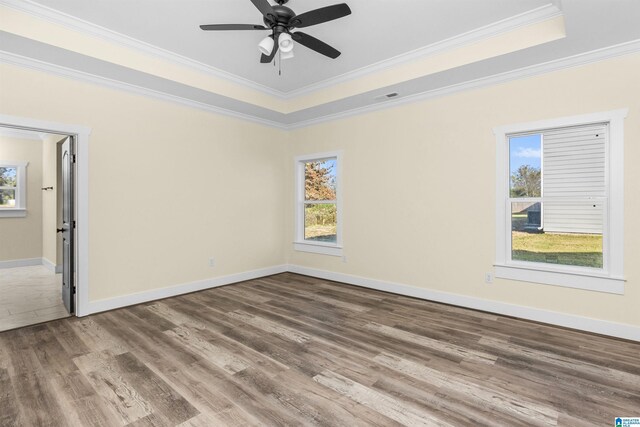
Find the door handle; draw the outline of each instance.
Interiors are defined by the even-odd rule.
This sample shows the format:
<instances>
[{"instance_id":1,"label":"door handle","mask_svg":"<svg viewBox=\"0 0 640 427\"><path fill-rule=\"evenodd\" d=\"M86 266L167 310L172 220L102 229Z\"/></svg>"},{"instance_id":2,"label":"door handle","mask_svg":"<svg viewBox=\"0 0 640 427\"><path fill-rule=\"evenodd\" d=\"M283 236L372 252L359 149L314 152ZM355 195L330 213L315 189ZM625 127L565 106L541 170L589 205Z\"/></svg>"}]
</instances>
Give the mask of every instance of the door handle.
<instances>
[{"instance_id":1,"label":"door handle","mask_svg":"<svg viewBox=\"0 0 640 427\"><path fill-rule=\"evenodd\" d=\"M64 228L58 228L60 229L56 229L56 233L60 233L66 231Z\"/></svg>"}]
</instances>

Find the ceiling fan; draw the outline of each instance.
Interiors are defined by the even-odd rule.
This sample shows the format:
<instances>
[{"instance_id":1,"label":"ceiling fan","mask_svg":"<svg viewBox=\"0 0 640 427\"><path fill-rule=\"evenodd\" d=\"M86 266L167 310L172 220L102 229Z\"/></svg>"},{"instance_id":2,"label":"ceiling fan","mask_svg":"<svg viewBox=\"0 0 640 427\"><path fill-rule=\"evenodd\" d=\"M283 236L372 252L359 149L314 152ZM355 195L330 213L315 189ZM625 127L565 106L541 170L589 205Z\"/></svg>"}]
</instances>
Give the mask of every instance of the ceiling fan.
<instances>
[{"instance_id":1,"label":"ceiling fan","mask_svg":"<svg viewBox=\"0 0 640 427\"><path fill-rule=\"evenodd\" d=\"M218 24L200 25L200 29L208 31L245 30L270 30L271 34L260 42L259 48L262 53L260 63L271 63L280 48L282 59L293 56L293 40L308 48L333 59L337 58L341 53L336 49L312 36L300 31L292 32L293 28L303 28L333 20L349 15L351 11L348 5L343 3L320 8L297 15L289 8L283 5L290 0L276 0L278 5L273 6L266 0L251 0L255 7L262 13L265 26L249 24Z\"/></svg>"}]
</instances>

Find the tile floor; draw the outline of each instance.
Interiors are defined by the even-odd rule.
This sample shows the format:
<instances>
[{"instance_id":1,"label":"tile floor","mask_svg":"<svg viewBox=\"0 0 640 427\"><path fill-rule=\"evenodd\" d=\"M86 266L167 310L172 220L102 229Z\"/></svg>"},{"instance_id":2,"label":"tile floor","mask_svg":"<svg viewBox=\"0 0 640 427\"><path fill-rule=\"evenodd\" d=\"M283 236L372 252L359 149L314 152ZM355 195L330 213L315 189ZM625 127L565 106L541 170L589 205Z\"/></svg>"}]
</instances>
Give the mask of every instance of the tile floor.
<instances>
[{"instance_id":1,"label":"tile floor","mask_svg":"<svg viewBox=\"0 0 640 427\"><path fill-rule=\"evenodd\" d=\"M62 302L61 295L61 274L55 274L43 266L31 266L29 267L21 267L0 269L0 331L7 330L69 316Z\"/></svg>"}]
</instances>

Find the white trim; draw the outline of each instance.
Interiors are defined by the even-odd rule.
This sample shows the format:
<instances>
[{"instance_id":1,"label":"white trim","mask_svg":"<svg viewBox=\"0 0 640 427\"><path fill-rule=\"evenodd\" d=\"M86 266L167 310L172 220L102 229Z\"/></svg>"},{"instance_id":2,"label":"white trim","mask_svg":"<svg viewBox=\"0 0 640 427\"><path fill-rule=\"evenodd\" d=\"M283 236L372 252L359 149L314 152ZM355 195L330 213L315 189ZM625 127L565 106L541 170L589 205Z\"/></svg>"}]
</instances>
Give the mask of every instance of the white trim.
<instances>
[{"instance_id":1,"label":"white trim","mask_svg":"<svg viewBox=\"0 0 640 427\"><path fill-rule=\"evenodd\" d=\"M96 84L110 88L162 100L171 102L205 111L219 114L260 124L284 130L287 126L278 122L273 121L211 105L147 88L112 79L41 61L8 52L0 51L0 62L12 65L25 67L59 76Z\"/></svg>"},{"instance_id":2,"label":"white trim","mask_svg":"<svg viewBox=\"0 0 640 427\"><path fill-rule=\"evenodd\" d=\"M21 139L43 141L46 134L28 131L24 131L13 129L8 129L0 128L0 137L8 138Z\"/></svg>"},{"instance_id":3,"label":"white trim","mask_svg":"<svg viewBox=\"0 0 640 427\"><path fill-rule=\"evenodd\" d=\"M569 68L577 67L617 57L640 52L640 39L564 58L501 73L448 86L404 96L400 95L383 102L373 104L294 123L287 126L287 131L312 126L323 123L338 120L413 103L450 95L461 92L490 86L545 74Z\"/></svg>"},{"instance_id":4,"label":"white trim","mask_svg":"<svg viewBox=\"0 0 640 427\"><path fill-rule=\"evenodd\" d=\"M27 215L27 210L22 208L0 208L0 218L19 218L26 217Z\"/></svg>"},{"instance_id":5,"label":"white trim","mask_svg":"<svg viewBox=\"0 0 640 427\"><path fill-rule=\"evenodd\" d=\"M419 60L453 50L512 31L522 27L531 25L561 16L563 12L554 4L548 4L537 8L452 37L396 56L326 80L298 89L286 92L285 98L289 99L319 91L335 85L355 80L410 62Z\"/></svg>"},{"instance_id":6,"label":"white trim","mask_svg":"<svg viewBox=\"0 0 640 427\"><path fill-rule=\"evenodd\" d=\"M499 278L531 282L619 294L624 294L624 273L623 269L624 247L623 243L624 225L623 175L624 155L624 119L628 113L628 108L609 111L494 127L494 132L496 139L496 198L495 277ZM511 260L511 255L509 210L505 202L509 195L508 135L526 132L541 132L551 129L588 124L593 123L608 123L607 169L608 191L608 211L605 216L607 226L603 234L604 268L596 271L592 269L534 263L524 263Z\"/></svg>"},{"instance_id":7,"label":"white trim","mask_svg":"<svg viewBox=\"0 0 640 427\"><path fill-rule=\"evenodd\" d=\"M307 241L303 242L294 242L294 250L303 252L323 254L323 255L338 256L338 257L343 256L343 248L339 246L334 245L322 244L316 244Z\"/></svg>"},{"instance_id":8,"label":"white trim","mask_svg":"<svg viewBox=\"0 0 640 427\"><path fill-rule=\"evenodd\" d=\"M534 132L556 128L578 125L582 124L610 122L615 120L618 125L622 124L624 119L628 114L628 108L622 108L622 109L578 115L547 119L530 122L519 123L495 127L493 130L495 135L518 133L530 131Z\"/></svg>"},{"instance_id":9,"label":"white trim","mask_svg":"<svg viewBox=\"0 0 640 427\"><path fill-rule=\"evenodd\" d=\"M343 150L338 151L326 152L303 155L298 156L294 158L294 180L295 186L294 209L294 217L295 221L294 228L295 237L294 246L294 250L312 253L335 256L343 256L342 226L343 194L342 164L343 158ZM318 242L309 241L304 239L304 204L311 201L305 201L305 171L304 166L305 162L327 159L336 158L336 199L334 202L336 206L336 243Z\"/></svg>"},{"instance_id":10,"label":"white trim","mask_svg":"<svg viewBox=\"0 0 640 427\"><path fill-rule=\"evenodd\" d=\"M82 316L142 303L166 298L203 290L268 276L285 272L287 271L287 265L279 265L250 271L219 277L197 281L148 291L89 302L85 311L77 316Z\"/></svg>"},{"instance_id":11,"label":"white trim","mask_svg":"<svg viewBox=\"0 0 640 427\"><path fill-rule=\"evenodd\" d=\"M395 107L403 105L445 96L468 90L478 89L493 85L540 75L564 69L581 66L621 56L640 52L640 39L564 58L530 66L452 85L405 96L401 95L386 101L318 117L289 124L264 119L191 100L163 93L157 91L51 64L8 52L0 51L0 62L33 69L39 71L101 85L175 103L202 110L249 121L271 127L284 130L293 130Z\"/></svg>"},{"instance_id":12,"label":"white trim","mask_svg":"<svg viewBox=\"0 0 640 427\"><path fill-rule=\"evenodd\" d=\"M283 98L284 93L279 91L200 62L108 29L29 0L0 0L0 4L59 25L77 32L94 37L158 58L192 69L205 73L213 77L218 78L279 98Z\"/></svg>"},{"instance_id":13,"label":"white trim","mask_svg":"<svg viewBox=\"0 0 640 427\"><path fill-rule=\"evenodd\" d=\"M448 51L509 32L521 27L538 23L563 15L555 2L540 7L467 32L397 56L302 88L286 92L270 88L258 83L175 53L97 25L48 7L36 3L30 0L0 0L0 4L81 33L107 41L158 58L226 80L280 99L290 99L325 89L331 86L383 71L401 64L421 59Z\"/></svg>"},{"instance_id":14,"label":"white trim","mask_svg":"<svg viewBox=\"0 0 640 427\"><path fill-rule=\"evenodd\" d=\"M48 259L44 257L42 258L41 259L41 264L45 267L50 271L55 273L56 271L56 265Z\"/></svg>"},{"instance_id":15,"label":"white trim","mask_svg":"<svg viewBox=\"0 0 640 427\"><path fill-rule=\"evenodd\" d=\"M397 294L432 301L478 310L551 324L640 342L640 327L524 306L493 301L480 298L426 289L408 285L289 264L276 266L158 289L86 303L81 314L77 313L76 316L84 316L99 312L179 295L286 272L290 272ZM42 258L6 261L0 262L0 268L7 268L40 265L44 262Z\"/></svg>"},{"instance_id":16,"label":"white trim","mask_svg":"<svg viewBox=\"0 0 640 427\"><path fill-rule=\"evenodd\" d=\"M489 300L445 292L427 289L401 284L311 268L295 265L289 265L288 269L290 272L363 287L426 300L450 304L462 307L525 319L564 327L636 341L640 341L640 327L631 325L552 311Z\"/></svg>"},{"instance_id":17,"label":"white trim","mask_svg":"<svg viewBox=\"0 0 640 427\"><path fill-rule=\"evenodd\" d=\"M0 126L21 129L26 129L48 133L76 136L76 154L77 158L76 183L76 220L77 224L76 231L76 253L77 257L76 286L76 299L75 310L77 316L85 315L88 304L89 282L89 136L92 130L87 127L39 120L23 117L0 114Z\"/></svg>"},{"instance_id":18,"label":"white trim","mask_svg":"<svg viewBox=\"0 0 640 427\"><path fill-rule=\"evenodd\" d=\"M496 278L506 279L534 283L566 287L623 295L624 291L625 280L622 278L576 273L565 271L554 271L542 269L538 269L528 266L523 266L519 265L494 265ZM543 269L548 266L542 266ZM539 265L536 263L529 263L534 264Z\"/></svg>"},{"instance_id":19,"label":"white trim","mask_svg":"<svg viewBox=\"0 0 640 427\"><path fill-rule=\"evenodd\" d=\"M61 265L57 265L48 259L43 257L42 260L42 264L50 271L56 274L62 273L62 269L64 267Z\"/></svg>"},{"instance_id":20,"label":"white trim","mask_svg":"<svg viewBox=\"0 0 640 427\"><path fill-rule=\"evenodd\" d=\"M43 264L43 258L31 258L29 259L20 259L4 261L0 261L0 269L12 268L21 267L25 267L41 265Z\"/></svg>"},{"instance_id":21,"label":"white trim","mask_svg":"<svg viewBox=\"0 0 640 427\"><path fill-rule=\"evenodd\" d=\"M610 255L608 259L608 265L609 271L615 274L623 275L624 267L623 263L624 259L623 253L624 245L624 119L627 117L628 109L613 111L609 119L609 140L610 142L608 151L609 159L608 164L609 172L606 177L609 181L609 201L608 224L609 229L608 244ZM616 252L619 247L620 251Z\"/></svg>"}]
</instances>

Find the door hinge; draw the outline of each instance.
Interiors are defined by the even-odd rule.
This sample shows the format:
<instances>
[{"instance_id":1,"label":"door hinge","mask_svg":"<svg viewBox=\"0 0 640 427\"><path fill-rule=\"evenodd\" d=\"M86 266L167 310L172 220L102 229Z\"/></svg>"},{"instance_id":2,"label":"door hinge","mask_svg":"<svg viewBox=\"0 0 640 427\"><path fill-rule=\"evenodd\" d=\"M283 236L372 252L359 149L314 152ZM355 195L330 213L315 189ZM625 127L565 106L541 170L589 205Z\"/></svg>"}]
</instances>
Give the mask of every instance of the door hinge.
<instances>
[{"instance_id":1,"label":"door hinge","mask_svg":"<svg viewBox=\"0 0 640 427\"><path fill-rule=\"evenodd\" d=\"M76 222L74 219L73 223L73 227L75 230L76 226Z\"/></svg>"},{"instance_id":2,"label":"door hinge","mask_svg":"<svg viewBox=\"0 0 640 427\"><path fill-rule=\"evenodd\" d=\"M76 163L76 156L74 153L71 158L73 163Z\"/></svg>"}]
</instances>

